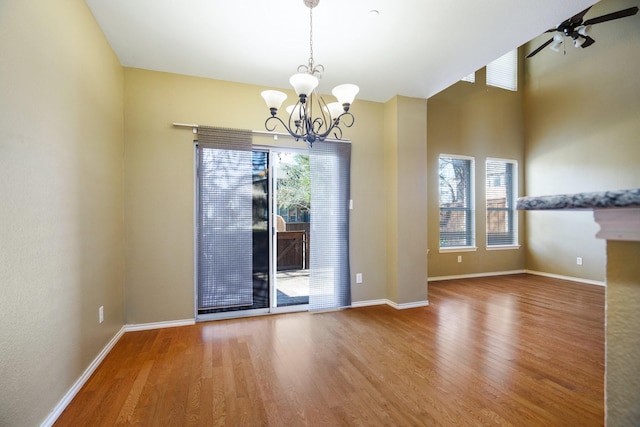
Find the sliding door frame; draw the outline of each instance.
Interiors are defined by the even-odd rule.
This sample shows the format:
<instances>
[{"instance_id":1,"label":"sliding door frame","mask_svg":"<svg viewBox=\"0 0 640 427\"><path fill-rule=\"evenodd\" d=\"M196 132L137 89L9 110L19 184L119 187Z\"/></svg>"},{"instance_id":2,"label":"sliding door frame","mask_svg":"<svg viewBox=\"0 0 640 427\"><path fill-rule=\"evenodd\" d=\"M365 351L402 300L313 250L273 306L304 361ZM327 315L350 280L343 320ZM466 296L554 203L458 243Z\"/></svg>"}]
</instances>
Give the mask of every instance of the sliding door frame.
<instances>
[{"instance_id":1,"label":"sliding door frame","mask_svg":"<svg viewBox=\"0 0 640 427\"><path fill-rule=\"evenodd\" d=\"M200 210L198 172L198 142L197 139L194 143L194 239L194 310L196 322L273 314L304 311L309 311L310 304L289 305L281 307L277 307L277 281L276 276L277 272L276 241L276 217L277 212L275 204L276 198L275 178L271 172L268 176L268 200L269 218L268 222L269 234L269 276L268 280L269 294L269 304L268 308L252 309L245 309L205 314L198 314L198 264L199 260L198 253L199 238L198 217ZM269 157L269 170L273 167L272 158L280 152L312 155L310 149L306 148L254 144L251 152L266 152ZM351 144L349 142L339 141L343 143Z\"/></svg>"}]
</instances>

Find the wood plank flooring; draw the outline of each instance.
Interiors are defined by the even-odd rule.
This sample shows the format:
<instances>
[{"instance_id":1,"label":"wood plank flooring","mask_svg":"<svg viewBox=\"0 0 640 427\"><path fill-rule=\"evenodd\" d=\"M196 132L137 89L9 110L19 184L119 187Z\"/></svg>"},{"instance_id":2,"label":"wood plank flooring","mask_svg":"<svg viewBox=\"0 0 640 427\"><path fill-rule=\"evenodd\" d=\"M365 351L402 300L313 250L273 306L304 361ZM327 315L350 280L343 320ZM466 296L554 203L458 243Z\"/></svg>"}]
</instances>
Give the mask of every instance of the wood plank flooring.
<instances>
[{"instance_id":1,"label":"wood plank flooring","mask_svg":"<svg viewBox=\"0 0 640 427\"><path fill-rule=\"evenodd\" d=\"M528 275L494 277L429 283L429 307L397 311L384 305L317 314L299 313L202 323L194 326L126 333L60 417L55 426L143 425L148 426L469 426L599 426L604 424L604 291L602 287Z\"/></svg>"}]
</instances>

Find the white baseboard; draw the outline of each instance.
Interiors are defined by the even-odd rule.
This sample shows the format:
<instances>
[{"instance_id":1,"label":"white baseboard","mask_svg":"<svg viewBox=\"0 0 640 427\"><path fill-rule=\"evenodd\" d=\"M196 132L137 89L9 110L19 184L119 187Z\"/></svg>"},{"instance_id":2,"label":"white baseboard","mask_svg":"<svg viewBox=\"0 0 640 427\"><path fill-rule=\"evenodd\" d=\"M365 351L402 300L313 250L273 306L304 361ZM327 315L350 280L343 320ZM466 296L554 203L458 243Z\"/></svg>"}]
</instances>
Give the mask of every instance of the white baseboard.
<instances>
[{"instance_id":1,"label":"white baseboard","mask_svg":"<svg viewBox=\"0 0 640 427\"><path fill-rule=\"evenodd\" d=\"M388 300L384 299L376 299L378 300L374 300L360 301L352 302L351 307L354 308L364 307L387 304Z\"/></svg>"},{"instance_id":2,"label":"white baseboard","mask_svg":"<svg viewBox=\"0 0 640 427\"><path fill-rule=\"evenodd\" d=\"M428 300L408 303L399 304L387 299L379 299L375 300L360 301L353 302L351 306L352 308L365 307L379 305L388 305L398 310L428 306L429 304Z\"/></svg>"},{"instance_id":3,"label":"white baseboard","mask_svg":"<svg viewBox=\"0 0 640 427\"><path fill-rule=\"evenodd\" d=\"M399 304L389 300L387 300L387 304L394 308L398 310L414 308L429 306L429 302L428 300L412 302L410 303L401 303Z\"/></svg>"},{"instance_id":4,"label":"white baseboard","mask_svg":"<svg viewBox=\"0 0 640 427\"><path fill-rule=\"evenodd\" d=\"M186 319L182 320L142 324L124 325L103 349L60 401L46 419L42 422L41 427L51 427L73 399L108 354L123 335L126 332L156 329L180 326L195 325L195 319Z\"/></svg>"},{"instance_id":5,"label":"white baseboard","mask_svg":"<svg viewBox=\"0 0 640 427\"><path fill-rule=\"evenodd\" d=\"M107 355L126 331L124 327L119 330L88 367L65 395L58 403L46 419L42 422L41 427L48 427L52 426L68 405L102 362Z\"/></svg>"},{"instance_id":6,"label":"white baseboard","mask_svg":"<svg viewBox=\"0 0 640 427\"><path fill-rule=\"evenodd\" d=\"M484 273L480 273L457 275L443 276L429 277L427 282L447 280L464 279L484 277L498 276L505 275L522 274L528 272L525 270L513 270L511 271L489 272Z\"/></svg>"},{"instance_id":7,"label":"white baseboard","mask_svg":"<svg viewBox=\"0 0 640 427\"><path fill-rule=\"evenodd\" d=\"M187 326L195 324L195 319L185 319L181 320L169 321L161 322L157 322L141 324L127 324L123 327L125 332L149 330L166 328L175 327Z\"/></svg>"},{"instance_id":8,"label":"white baseboard","mask_svg":"<svg viewBox=\"0 0 640 427\"><path fill-rule=\"evenodd\" d=\"M530 270L526 270L525 273L535 275L547 277L564 280L576 282L593 285L602 286L606 286L606 282L602 281L596 281L588 279L560 275L549 273L534 271Z\"/></svg>"}]
</instances>

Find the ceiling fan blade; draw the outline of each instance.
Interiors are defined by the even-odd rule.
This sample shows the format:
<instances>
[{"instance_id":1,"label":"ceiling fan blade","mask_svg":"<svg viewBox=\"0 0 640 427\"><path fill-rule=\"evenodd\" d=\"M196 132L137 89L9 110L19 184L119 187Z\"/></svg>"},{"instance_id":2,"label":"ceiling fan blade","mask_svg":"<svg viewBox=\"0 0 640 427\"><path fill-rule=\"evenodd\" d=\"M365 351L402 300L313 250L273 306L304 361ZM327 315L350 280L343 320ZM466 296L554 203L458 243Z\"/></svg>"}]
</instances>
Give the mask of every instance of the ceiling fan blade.
<instances>
[{"instance_id":1,"label":"ceiling fan blade","mask_svg":"<svg viewBox=\"0 0 640 427\"><path fill-rule=\"evenodd\" d=\"M595 40L589 36L582 36L585 40L583 44L580 46L583 48L585 48L595 43Z\"/></svg>"},{"instance_id":2,"label":"ceiling fan blade","mask_svg":"<svg viewBox=\"0 0 640 427\"><path fill-rule=\"evenodd\" d=\"M569 25L571 24L576 25L581 23L583 18L586 13L590 10L591 6L584 10L565 21L563 24Z\"/></svg>"},{"instance_id":3,"label":"ceiling fan blade","mask_svg":"<svg viewBox=\"0 0 640 427\"><path fill-rule=\"evenodd\" d=\"M582 25L591 25L621 18L634 15L638 12L639 8L637 7L633 7L615 12L604 15L586 20Z\"/></svg>"},{"instance_id":4,"label":"ceiling fan blade","mask_svg":"<svg viewBox=\"0 0 640 427\"><path fill-rule=\"evenodd\" d=\"M551 38L536 49L525 57L528 58L529 58L535 55L547 46L553 42L554 38Z\"/></svg>"}]
</instances>

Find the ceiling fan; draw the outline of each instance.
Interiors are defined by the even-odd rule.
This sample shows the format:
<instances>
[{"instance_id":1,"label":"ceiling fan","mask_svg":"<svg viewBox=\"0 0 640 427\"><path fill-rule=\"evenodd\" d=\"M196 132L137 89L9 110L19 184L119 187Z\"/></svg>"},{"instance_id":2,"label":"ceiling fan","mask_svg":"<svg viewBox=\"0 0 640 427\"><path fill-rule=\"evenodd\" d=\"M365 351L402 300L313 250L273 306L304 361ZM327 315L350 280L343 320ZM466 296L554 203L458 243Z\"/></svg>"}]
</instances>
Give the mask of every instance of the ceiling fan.
<instances>
[{"instance_id":1,"label":"ceiling fan","mask_svg":"<svg viewBox=\"0 0 640 427\"><path fill-rule=\"evenodd\" d=\"M547 46L551 44L550 48L555 51L558 51L562 45L566 37L571 37L576 48L579 47L585 48L595 43L595 40L589 36L590 29L592 25L634 15L638 12L639 7L633 7L586 20L583 22L584 15L592 8L590 7L564 21L553 29L548 30L545 32L559 32L532 52L525 57L529 58L535 55Z\"/></svg>"}]
</instances>

